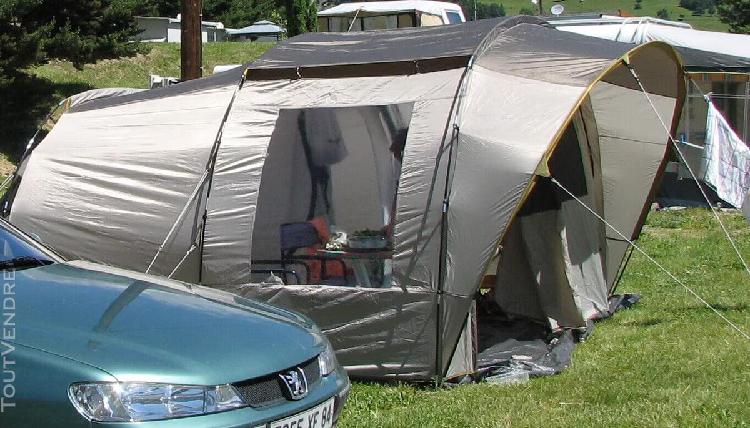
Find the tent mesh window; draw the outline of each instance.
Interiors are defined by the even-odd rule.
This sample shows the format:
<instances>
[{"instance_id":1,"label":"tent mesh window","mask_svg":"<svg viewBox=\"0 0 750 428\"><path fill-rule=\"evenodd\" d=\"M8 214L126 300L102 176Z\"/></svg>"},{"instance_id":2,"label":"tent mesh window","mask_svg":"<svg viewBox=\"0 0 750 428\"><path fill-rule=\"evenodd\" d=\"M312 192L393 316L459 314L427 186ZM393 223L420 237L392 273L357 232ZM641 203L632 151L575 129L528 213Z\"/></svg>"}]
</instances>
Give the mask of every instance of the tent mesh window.
<instances>
[{"instance_id":1,"label":"tent mesh window","mask_svg":"<svg viewBox=\"0 0 750 428\"><path fill-rule=\"evenodd\" d=\"M287 109L281 111L270 143L262 174L257 212L253 234L252 259L267 262L282 253L280 229L283 224L309 222L315 225L321 238L317 246L296 251L297 258L314 282L332 285L355 285L369 287L391 287L390 266L393 220L396 204L396 194L413 105L409 104L331 108ZM330 269L340 269L339 279L334 279ZM327 274L317 275L316 270L329 268ZM344 269L329 265L335 261L340 266L343 260ZM315 263L323 263L322 269Z\"/></svg>"}]
</instances>

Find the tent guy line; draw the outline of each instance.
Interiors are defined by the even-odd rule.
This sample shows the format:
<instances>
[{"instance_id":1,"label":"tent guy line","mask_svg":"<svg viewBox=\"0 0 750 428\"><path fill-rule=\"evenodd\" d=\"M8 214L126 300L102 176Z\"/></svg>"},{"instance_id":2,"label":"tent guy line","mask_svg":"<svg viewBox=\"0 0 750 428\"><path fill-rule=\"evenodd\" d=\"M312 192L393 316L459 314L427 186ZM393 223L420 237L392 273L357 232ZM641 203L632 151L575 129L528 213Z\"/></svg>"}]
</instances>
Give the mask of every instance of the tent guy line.
<instances>
[{"instance_id":1,"label":"tent guy line","mask_svg":"<svg viewBox=\"0 0 750 428\"><path fill-rule=\"evenodd\" d=\"M599 215L553 177L551 177L551 181L575 200L605 225L616 233L667 275L675 282L683 287L692 295L709 309L715 313L724 321L746 339L750 341L750 335L744 331L738 326L730 320L703 298L687 285L673 274L661 264L647 253L633 241L627 238L625 235Z\"/></svg>"},{"instance_id":2,"label":"tent guy line","mask_svg":"<svg viewBox=\"0 0 750 428\"><path fill-rule=\"evenodd\" d=\"M653 102L649 96L637 74L630 64L626 63L628 69L634 78L662 126L666 133L672 145L678 153L681 160L686 167L701 193L708 206L709 206L714 216L717 220L748 275L750 275L750 270L745 260L720 217L716 209L711 203L706 193L689 163L686 159L676 140L671 134L663 119L657 110ZM705 94L702 98L706 99Z\"/></svg>"}]
</instances>

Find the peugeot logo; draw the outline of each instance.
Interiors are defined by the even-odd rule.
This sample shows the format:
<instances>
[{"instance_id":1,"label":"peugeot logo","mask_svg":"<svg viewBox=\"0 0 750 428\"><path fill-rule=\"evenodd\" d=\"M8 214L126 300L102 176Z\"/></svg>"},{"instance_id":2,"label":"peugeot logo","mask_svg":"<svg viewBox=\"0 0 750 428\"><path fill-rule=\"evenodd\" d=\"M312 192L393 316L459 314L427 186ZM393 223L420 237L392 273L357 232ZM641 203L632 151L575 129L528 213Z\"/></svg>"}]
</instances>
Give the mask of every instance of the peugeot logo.
<instances>
[{"instance_id":1,"label":"peugeot logo","mask_svg":"<svg viewBox=\"0 0 750 428\"><path fill-rule=\"evenodd\" d=\"M292 400L299 400L307 396L308 392L308 386L306 377L302 369L298 368L295 368L278 374L286 388L288 394L288 398Z\"/></svg>"}]
</instances>

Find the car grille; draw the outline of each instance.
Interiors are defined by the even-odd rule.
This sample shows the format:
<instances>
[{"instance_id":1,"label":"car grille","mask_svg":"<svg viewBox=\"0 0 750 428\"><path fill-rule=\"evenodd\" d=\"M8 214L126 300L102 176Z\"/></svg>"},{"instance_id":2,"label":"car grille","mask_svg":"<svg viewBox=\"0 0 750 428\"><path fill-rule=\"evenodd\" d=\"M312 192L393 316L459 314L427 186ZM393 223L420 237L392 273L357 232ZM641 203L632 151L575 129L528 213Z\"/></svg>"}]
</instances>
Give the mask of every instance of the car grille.
<instances>
[{"instance_id":1,"label":"car grille","mask_svg":"<svg viewBox=\"0 0 750 428\"><path fill-rule=\"evenodd\" d=\"M266 407L286 401L287 399L284 393L284 386L278 372L270 375L258 378L243 381L232 384L245 402L250 406L255 408ZM308 384L308 391L310 391L315 387L321 376L317 357L316 357L297 366L291 367L284 371L299 367L303 370Z\"/></svg>"}]
</instances>

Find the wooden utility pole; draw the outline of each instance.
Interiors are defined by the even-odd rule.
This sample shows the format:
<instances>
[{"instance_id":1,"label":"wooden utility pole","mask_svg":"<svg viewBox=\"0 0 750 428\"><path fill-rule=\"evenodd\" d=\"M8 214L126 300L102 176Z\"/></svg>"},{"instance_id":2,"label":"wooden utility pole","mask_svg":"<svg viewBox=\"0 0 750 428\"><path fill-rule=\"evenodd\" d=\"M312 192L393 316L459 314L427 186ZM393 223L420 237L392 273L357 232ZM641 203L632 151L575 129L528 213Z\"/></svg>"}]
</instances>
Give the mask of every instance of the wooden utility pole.
<instances>
[{"instance_id":1,"label":"wooden utility pole","mask_svg":"<svg viewBox=\"0 0 750 428\"><path fill-rule=\"evenodd\" d=\"M538 0L539 16L543 16L544 14L542 0Z\"/></svg>"},{"instance_id":2,"label":"wooden utility pole","mask_svg":"<svg viewBox=\"0 0 750 428\"><path fill-rule=\"evenodd\" d=\"M201 29L202 13L202 0L182 0L181 17L181 80L184 81L202 77L202 33Z\"/></svg>"}]
</instances>

